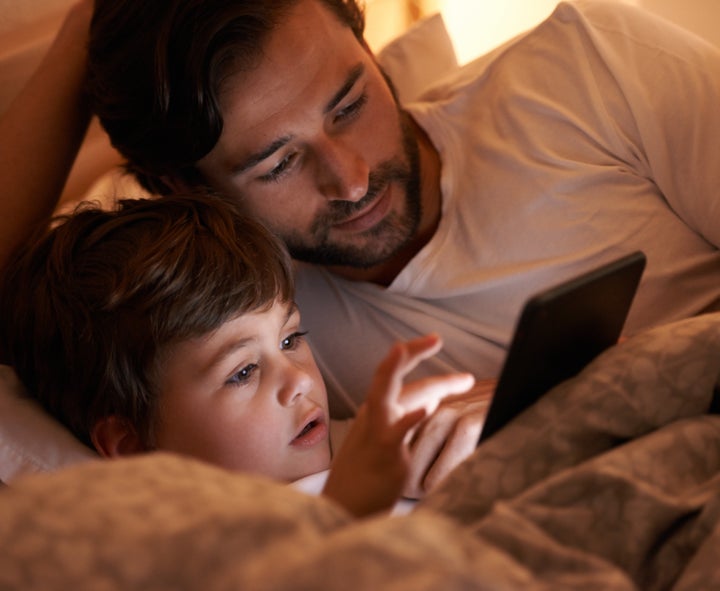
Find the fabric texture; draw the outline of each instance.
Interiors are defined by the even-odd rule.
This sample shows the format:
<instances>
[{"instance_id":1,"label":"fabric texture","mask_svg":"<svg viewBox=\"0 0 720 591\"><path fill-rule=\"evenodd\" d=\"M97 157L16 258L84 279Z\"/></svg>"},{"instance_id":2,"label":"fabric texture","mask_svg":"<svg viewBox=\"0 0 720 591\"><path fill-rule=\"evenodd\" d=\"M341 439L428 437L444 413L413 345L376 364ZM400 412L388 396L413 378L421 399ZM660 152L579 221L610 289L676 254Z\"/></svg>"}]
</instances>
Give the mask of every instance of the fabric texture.
<instances>
[{"instance_id":1,"label":"fabric texture","mask_svg":"<svg viewBox=\"0 0 720 591\"><path fill-rule=\"evenodd\" d=\"M444 350L416 370L415 377L453 370L471 371L480 379L498 375L521 307L534 293L637 249L646 253L648 264L625 329L628 334L707 311L720 310L720 191L720 152L717 148L720 124L720 50L666 22L625 3L580 2L560 4L551 17L533 30L456 71L407 108L438 149L441 160L442 218L433 238L400 273L388 288L343 280L319 268L300 267L298 301L319 364L329 386L333 413L339 417L349 414L367 389L375 366L393 341L434 331L444 336Z\"/></svg>"},{"instance_id":2,"label":"fabric texture","mask_svg":"<svg viewBox=\"0 0 720 591\"><path fill-rule=\"evenodd\" d=\"M633 338L601 355L575 378L559 386L485 443L410 515L354 521L326 498L308 496L263 478L231 473L176 456L156 454L110 462L90 462L53 473L26 476L0 492L0 590L123 589L345 589L392 590L517 589L687 590L720 588L720 416L706 414L720 373L720 313L675 323Z\"/></svg>"}]
</instances>

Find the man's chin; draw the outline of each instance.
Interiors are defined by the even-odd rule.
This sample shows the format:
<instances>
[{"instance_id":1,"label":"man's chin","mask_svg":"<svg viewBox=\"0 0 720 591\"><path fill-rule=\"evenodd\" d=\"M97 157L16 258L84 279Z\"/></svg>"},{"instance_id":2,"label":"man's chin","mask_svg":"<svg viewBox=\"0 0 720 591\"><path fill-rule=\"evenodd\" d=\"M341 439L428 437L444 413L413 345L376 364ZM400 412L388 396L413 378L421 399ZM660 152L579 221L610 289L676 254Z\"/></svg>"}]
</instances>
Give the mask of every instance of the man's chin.
<instances>
[{"instance_id":1,"label":"man's chin","mask_svg":"<svg viewBox=\"0 0 720 591\"><path fill-rule=\"evenodd\" d=\"M358 269L369 269L373 267L385 263L392 255L392 253L378 252L373 252L367 249L362 248L336 247L328 247L316 250L303 250L291 249L291 255L297 260L308 263L322 266L335 267L348 267Z\"/></svg>"},{"instance_id":2,"label":"man's chin","mask_svg":"<svg viewBox=\"0 0 720 591\"><path fill-rule=\"evenodd\" d=\"M360 234L332 236L332 231L322 240L311 248L286 240L291 255L298 260L324 266L338 266L359 269L367 269L386 264L410 242L417 225L416 216L401 216L392 213L375 227Z\"/></svg>"}]
</instances>

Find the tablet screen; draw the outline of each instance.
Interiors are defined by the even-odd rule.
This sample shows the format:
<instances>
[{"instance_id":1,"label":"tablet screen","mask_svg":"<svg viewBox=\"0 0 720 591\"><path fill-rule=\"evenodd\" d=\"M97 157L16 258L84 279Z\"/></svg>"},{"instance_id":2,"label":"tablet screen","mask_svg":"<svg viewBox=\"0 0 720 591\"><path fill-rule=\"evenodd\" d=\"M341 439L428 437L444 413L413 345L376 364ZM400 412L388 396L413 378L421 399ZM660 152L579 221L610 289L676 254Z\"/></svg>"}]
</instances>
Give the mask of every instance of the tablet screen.
<instances>
[{"instance_id":1,"label":"tablet screen","mask_svg":"<svg viewBox=\"0 0 720 591\"><path fill-rule=\"evenodd\" d=\"M575 375L598 354L618 341L645 266L646 258L642 252L635 252L536 294L527 301L520 316L479 440L484 441L555 385Z\"/></svg>"}]
</instances>

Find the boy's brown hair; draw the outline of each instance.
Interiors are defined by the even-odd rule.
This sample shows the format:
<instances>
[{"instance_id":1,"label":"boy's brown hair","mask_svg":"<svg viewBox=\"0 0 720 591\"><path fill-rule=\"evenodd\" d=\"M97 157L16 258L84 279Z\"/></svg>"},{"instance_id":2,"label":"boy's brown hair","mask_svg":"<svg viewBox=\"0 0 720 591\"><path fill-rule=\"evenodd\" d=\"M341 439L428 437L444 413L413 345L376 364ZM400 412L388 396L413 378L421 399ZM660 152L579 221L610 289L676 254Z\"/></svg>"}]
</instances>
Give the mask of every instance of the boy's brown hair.
<instances>
[{"instance_id":1,"label":"boy's brown hair","mask_svg":"<svg viewBox=\"0 0 720 591\"><path fill-rule=\"evenodd\" d=\"M99 419L118 414L132 423L146 446L151 446L158 399L155 380L164 352L175 343L212 332L233 317L270 306L275 301L292 302L294 295L291 260L282 244L262 226L242 214L238 205L220 197L192 195L167 197L155 200L124 200L114 212L83 206L16 254L0 277L0 308L3 312L0 343L4 363L12 365L31 394L80 439L91 446L90 431Z\"/></svg>"}]
</instances>

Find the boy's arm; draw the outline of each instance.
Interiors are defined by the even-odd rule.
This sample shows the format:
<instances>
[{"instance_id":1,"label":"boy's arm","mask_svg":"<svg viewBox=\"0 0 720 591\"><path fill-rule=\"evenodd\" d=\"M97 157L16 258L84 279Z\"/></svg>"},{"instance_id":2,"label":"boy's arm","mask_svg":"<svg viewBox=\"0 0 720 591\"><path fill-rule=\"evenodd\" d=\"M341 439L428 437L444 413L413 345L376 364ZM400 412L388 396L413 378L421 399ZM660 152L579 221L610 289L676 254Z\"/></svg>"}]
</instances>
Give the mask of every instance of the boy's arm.
<instances>
[{"instance_id":1,"label":"boy's arm","mask_svg":"<svg viewBox=\"0 0 720 591\"><path fill-rule=\"evenodd\" d=\"M465 392L473 386L474 378L468 374L451 374L433 377L406 384L402 380L418 363L436 353L441 347L440 337L430 336L395 345L376 372L371 389L365 402L359 409L355 420L340 449L334 458L323 493L343 505L356 516L363 516L391 508L404 491L411 469L412 458L409 444L413 429L427 416L433 413L441 400L447 396Z\"/></svg>"},{"instance_id":2,"label":"boy's arm","mask_svg":"<svg viewBox=\"0 0 720 591\"><path fill-rule=\"evenodd\" d=\"M86 48L93 7L93 0L81 0L72 7L48 52L34 74L0 119L0 185L3 191L0 201L0 269L6 264L9 255L38 225L49 220L58 201L90 120L90 112L83 90L86 73Z\"/></svg>"}]
</instances>

